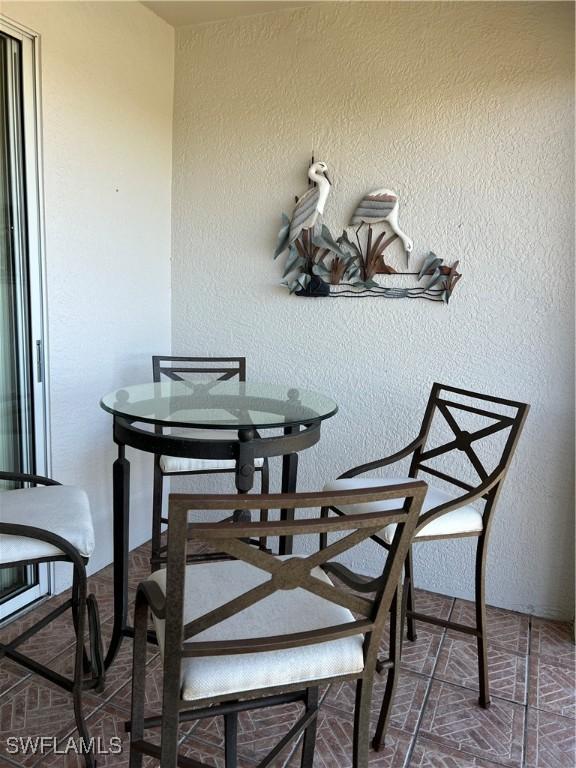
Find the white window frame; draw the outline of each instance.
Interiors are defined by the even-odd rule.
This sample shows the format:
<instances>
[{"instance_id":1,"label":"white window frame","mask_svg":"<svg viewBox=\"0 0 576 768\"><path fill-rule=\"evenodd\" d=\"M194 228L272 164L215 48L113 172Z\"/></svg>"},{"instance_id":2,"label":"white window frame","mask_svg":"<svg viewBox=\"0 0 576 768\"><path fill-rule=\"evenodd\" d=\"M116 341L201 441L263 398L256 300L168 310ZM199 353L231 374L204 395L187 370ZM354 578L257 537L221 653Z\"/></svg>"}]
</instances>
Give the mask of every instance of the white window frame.
<instances>
[{"instance_id":1,"label":"white window frame","mask_svg":"<svg viewBox=\"0 0 576 768\"><path fill-rule=\"evenodd\" d=\"M38 601L49 596L51 592L51 585L53 582L51 564L42 564L37 567L37 583L33 586L25 589L18 593L13 597L6 600L6 603L0 605L0 626L5 622L12 621L16 616L21 614L26 609L34 607ZM29 580L34 579L34 565L26 566Z\"/></svg>"},{"instance_id":2,"label":"white window frame","mask_svg":"<svg viewBox=\"0 0 576 768\"><path fill-rule=\"evenodd\" d=\"M48 354L45 240L41 103L40 56L40 36L34 32L0 14L0 31L19 41L21 45L22 95L23 112L22 117L23 138L25 149L23 166L24 172L26 209L22 216L21 226L26 228L28 251L29 321L30 342L33 346L29 380L34 406L33 430L35 450L35 470L37 474L51 476L49 377ZM15 613L52 593L54 564L38 566L38 583L0 606L0 622L13 617Z\"/></svg>"}]
</instances>

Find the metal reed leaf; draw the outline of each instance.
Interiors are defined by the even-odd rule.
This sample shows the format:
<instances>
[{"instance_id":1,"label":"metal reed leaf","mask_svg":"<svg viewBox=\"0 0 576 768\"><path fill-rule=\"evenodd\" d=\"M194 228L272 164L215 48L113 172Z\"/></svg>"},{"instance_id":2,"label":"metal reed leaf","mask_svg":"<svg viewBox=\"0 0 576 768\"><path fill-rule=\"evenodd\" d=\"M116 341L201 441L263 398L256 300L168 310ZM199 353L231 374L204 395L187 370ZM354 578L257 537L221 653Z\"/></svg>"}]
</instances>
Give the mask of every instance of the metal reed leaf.
<instances>
[{"instance_id":1,"label":"metal reed leaf","mask_svg":"<svg viewBox=\"0 0 576 768\"><path fill-rule=\"evenodd\" d=\"M290 227L290 219L284 212L282 215L282 226L278 234L276 247L273 258L276 259L286 248L288 244L289 235Z\"/></svg>"},{"instance_id":2,"label":"metal reed leaf","mask_svg":"<svg viewBox=\"0 0 576 768\"><path fill-rule=\"evenodd\" d=\"M340 247L335 239L334 239L327 226L323 224L320 231L313 231L312 236L314 244L330 251L342 258L346 258L346 254Z\"/></svg>"},{"instance_id":3,"label":"metal reed leaf","mask_svg":"<svg viewBox=\"0 0 576 768\"><path fill-rule=\"evenodd\" d=\"M438 267L436 267L433 272L430 281L427 286L427 290L431 288L439 282L444 276L442 270Z\"/></svg>"},{"instance_id":4,"label":"metal reed leaf","mask_svg":"<svg viewBox=\"0 0 576 768\"><path fill-rule=\"evenodd\" d=\"M430 252L423 262L418 275L418 279L420 279L431 270L442 265L443 260L437 256L432 252Z\"/></svg>"},{"instance_id":5,"label":"metal reed leaf","mask_svg":"<svg viewBox=\"0 0 576 768\"><path fill-rule=\"evenodd\" d=\"M297 249L291 246L286 262L283 274L282 276L285 277L300 267L305 264L305 259L299 254Z\"/></svg>"},{"instance_id":6,"label":"metal reed leaf","mask_svg":"<svg viewBox=\"0 0 576 768\"><path fill-rule=\"evenodd\" d=\"M337 243L341 246L343 246L351 251L351 255L355 258L361 258L362 254L359 248L354 242L350 240L345 229L337 240Z\"/></svg>"}]
</instances>

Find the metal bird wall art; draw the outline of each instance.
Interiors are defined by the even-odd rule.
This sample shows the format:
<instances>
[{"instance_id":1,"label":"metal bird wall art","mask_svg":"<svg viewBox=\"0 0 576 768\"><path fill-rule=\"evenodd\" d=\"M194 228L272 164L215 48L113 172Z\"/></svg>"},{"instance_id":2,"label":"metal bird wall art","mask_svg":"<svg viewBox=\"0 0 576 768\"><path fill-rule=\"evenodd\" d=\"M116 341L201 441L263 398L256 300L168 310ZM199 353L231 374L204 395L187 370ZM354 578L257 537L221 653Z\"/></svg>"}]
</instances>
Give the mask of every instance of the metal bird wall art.
<instances>
[{"instance_id":1,"label":"metal bird wall art","mask_svg":"<svg viewBox=\"0 0 576 768\"><path fill-rule=\"evenodd\" d=\"M421 260L418 271L401 271L385 261L385 252L396 240L401 243L409 268L414 246L412 240L400 227L398 219L399 199L394 191L384 188L378 189L363 196L353 213L349 223L338 238L334 238L322 219L332 187L326 162L315 162L313 157L308 170L309 189L297 199L291 217L282 213L282 227L279 233L274 259L288 249L283 275L285 285L291 293L305 296L354 297L379 296L387 298L420 298L447 303L461 274L457 272L458 262L449 267L433 252ZM396 276L410 275L416 278L416 285L409 287L396 281L391 285L374 278L381 275Z\"/></svg>"}]
</instances>

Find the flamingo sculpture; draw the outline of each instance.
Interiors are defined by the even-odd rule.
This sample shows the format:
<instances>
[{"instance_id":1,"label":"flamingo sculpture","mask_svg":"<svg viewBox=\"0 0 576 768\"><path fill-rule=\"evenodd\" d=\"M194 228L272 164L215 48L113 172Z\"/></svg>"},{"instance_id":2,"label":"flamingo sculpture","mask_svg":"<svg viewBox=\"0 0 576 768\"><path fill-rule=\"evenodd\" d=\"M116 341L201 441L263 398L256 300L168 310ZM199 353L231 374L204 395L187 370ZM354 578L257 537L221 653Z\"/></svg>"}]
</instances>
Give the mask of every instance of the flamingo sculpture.
<instances>
[{"instance_id":1,"label":"flamingo sculpture","mask_svg":"<svg viewBox=\"0 0 576 768\"><path fill-rule=\"evenodd\" d=\"M351 221L351 225L373 224L387 222L392 230L402 241L407 257L413 249L413 242L400 228L398 221L398 196L390 189L378 189L364 196L355 210Z\"/></svg>"}]
</instances>

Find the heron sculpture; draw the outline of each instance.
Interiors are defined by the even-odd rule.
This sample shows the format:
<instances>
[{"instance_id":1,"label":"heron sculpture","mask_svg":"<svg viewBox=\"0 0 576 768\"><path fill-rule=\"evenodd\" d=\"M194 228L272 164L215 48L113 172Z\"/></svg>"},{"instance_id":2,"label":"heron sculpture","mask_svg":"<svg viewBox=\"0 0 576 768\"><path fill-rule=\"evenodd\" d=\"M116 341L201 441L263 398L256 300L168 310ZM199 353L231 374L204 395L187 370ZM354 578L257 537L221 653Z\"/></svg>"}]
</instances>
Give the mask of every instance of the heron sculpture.
<instances>
[{"instance_id":1,"label":"heron sculpture","mask_svg":"<svg viewBox=\"0 0 576 768\"><path fill-rule=\"evenodd\" d=\"M308 177L312 185L302 196L297 199L290 222L288 246L295 242L303 230L311 229L323 215L326 203L331 190L331 183L327 173L327 165L323 162L314 162L308 170Z\"/></svg>"},{"instance_id":2,"label":"heron sculpture","mask_svg":"<svg viewBox=\"0 0 576 768\"><path fill-rule=\"evenodd\" d=\"M351 226L366 224L371 225L378 223L387 222L392 230L402 241L407 258L413 249L413 242L401 229L398 223L398 196L390 189L378 189L364 196L357 207L351 219Z\"/></svg>"}]
</instances>

